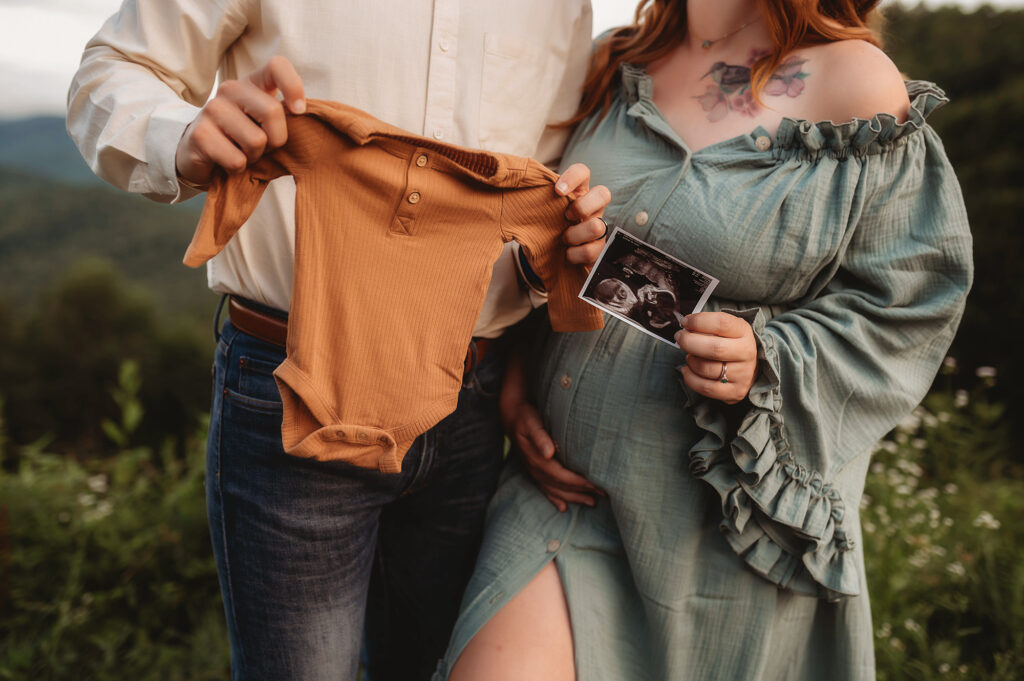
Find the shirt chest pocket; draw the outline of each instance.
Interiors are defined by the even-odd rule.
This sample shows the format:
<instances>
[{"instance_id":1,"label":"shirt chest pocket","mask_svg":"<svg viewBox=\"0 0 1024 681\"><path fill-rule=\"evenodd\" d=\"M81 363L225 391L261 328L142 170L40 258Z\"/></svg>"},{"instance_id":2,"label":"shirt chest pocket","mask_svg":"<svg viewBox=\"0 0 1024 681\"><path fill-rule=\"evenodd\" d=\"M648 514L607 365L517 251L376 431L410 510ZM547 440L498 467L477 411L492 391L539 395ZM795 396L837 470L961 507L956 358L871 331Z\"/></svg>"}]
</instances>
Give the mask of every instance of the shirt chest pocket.
<instances>
[{"instance_id":1,"label":"shirt chest pocket","mask_svg":"<svg viewBox=\"0 0 1024 681\"><path fill-rule=\"evenodd\" d=\"M484 149L523 156L532 156L543 132L562 77L564 63L550 50L518 37L486 33L484 37L484 56L479 117L480 144Z\"/></svg>"}]
</instances>

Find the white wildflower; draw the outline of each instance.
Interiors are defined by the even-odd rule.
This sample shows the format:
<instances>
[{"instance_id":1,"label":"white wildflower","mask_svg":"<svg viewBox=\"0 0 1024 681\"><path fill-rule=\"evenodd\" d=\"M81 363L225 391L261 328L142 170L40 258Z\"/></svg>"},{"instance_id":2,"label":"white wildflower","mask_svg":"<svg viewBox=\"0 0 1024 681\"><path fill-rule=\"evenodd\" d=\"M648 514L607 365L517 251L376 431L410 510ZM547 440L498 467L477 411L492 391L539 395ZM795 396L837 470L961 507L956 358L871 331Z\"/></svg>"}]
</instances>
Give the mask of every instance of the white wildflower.
<instances>
[{"instance_id":1,"label":"white wildflower","mask_svg":"<svg viewBox=\"0 0 1024 681\"><path fill-rule=\"evenodd\" d=\"M882 445L882 447L887 453L895 454L899 449L896 443L890 440L886 440Z\"/></svg>"},{"instance_id":2,"label":"white wildflower","mask_svg":"<svg viewBox=\"0 0 1024 681\"><path fill-rule=\"evenodd\" d=\"M962 408L966 406L969 402L969 396L967 390L960 389L956 391L954 398L954 406L958 408Z\"/></svg>"},{"instance_id":3,"label":"white wildflower","mask_svg":"<svg viewBox=\"0 0 1024 681\"><path fill-rule=\"evenodd\" d=\"M921 424L921 417L916 413L911 413L904 418L900 423L898 427L900 431L907 433L912 433L917 431Z\"/></svg>"},{"instance_id":4,"label":"white wildflower","mask_svg":"<svg viewBox=\"0 0 1024 681\"><path fill-rule=\"evenodd\" d=\"M943 361L943 366L948 369L952 370L957 368L957 362L956 358L951 356L947 356Z\"/></svg>"},{"instance_id":5,"label":"white wildflower","mask_svg":"<svg viewBox=\"0 0 1024 681\"><path fill-rule=\"evenodd\" d=\"M113 504L110 500L104 499L98 503L95 507L84 512L82 517L85 522L90 523L100 520L110 515L113 510Z\"/></svg>"},{"instance_id":6,"label":"white wildflower","mask_svg":"<svg viewBox=\"0 0 1024 681\"><path fill-rule=\"evenodd\" d=\"M865 534L871 535L875 532L877 528L873 523L869 522L864 522L862 526Z\"/></svg>"},{"instance_id":7,"label":"white wildflower","mask_svg":"<svg viewBox=\"0 0 1024 681\"><path fill-rule=\"evenodd\" d=\"M942 663L938 668L939 673L944 674L948 673L951 669L951 665L947 663Z\"/></svg>"},{"instance_id":8,"label":"white wildflower","mask_svg":"<svg viewBox=\"0 0 1024 681\"><path fill-rule=\"evenodd\" d=\"M978 378L995 378L997 375L997 371L995 367L989 366L981 366L976 369L975 373Z\"/></svg>"},{"instance_id":9,"label":"white wildflower","mask_svg":"<svg viewBox=\"0 0 1024 681\"><path fill-rule=\"evenodd\" d=\"M894 648L900 651L905 651L906 647L902 640L896 637L892 637L890 640L890 645Z\"/></svg>"},{"instance_id":10,"label":"white wildflower","mask_svg":"<svg viewBox=\"0 0 1024 681\"><path fill-rule=\"evenodd\" d=\"M951 563L946 566L946 570L952 575L958 577L964 577L966 574L966 569L962 563L958 561L954 561L956 562Z\"/></svg>"},{"instance_id":11,"label":"white wildflower","mask_svg":"<svg viewBox=\"0 0 1024 681\"><path fill-rule=\"evenodd\" d=\"M938 418L930 413L926 413L923 417L923 421L926 427L932 429L936 428L940 422Z\"/></svg>"},{"instance_id":12,"label":"white wildflower","mask_svg":"<svg viewBox=\"0 0 1024 681\"><path fill-rule=\"evenodd\" d=\"M910 495L913 491L913 487L909 485L904 484L896 487L895 490L898 494L903 495Z\"/></svg>"},{"instance_id":13,"label":"white wildflower","mask_svg":"<svg viewBox=\"0 0 1024 681\"><path fill-rule=\"evenodd\" d=\"M942 524L947 527L951 527L955 524L952 518L947 517L943 519Z\"/></svg>"},{"instance_id":14,"label":"white wildflower","mask_svg":"<svg viewBox=\"0 0 1024 681\"><path fill-rule=\"evenodd\" d=\"M880 638L888 638L891 634L891 623L885 622L876 634Z\"/></svg>"},{"instance_id":15,"label":"white wildflower","mask_svg":"<svg viewBox=\"0 0 1024 681\"><path fill-rule=\"evenodd\" d=\"M916 568L920 569L926 566L930 557L927 551L918 551L911 555L907 560L909 564Z\"/></svg>"},{"instance_id":16,"label":"white wildflower","mask_svg":"<svg viewBox=\"0 0 1024 681\"><path fill-rule=\"evenodd\" d=\"M950 495L958 493L959 489L955 483L948 483L943 487L943 491L947 494L951 494Z\"/></svg>"},{"instance_id":17,"label":"white wildflower","mask_svg":"<svg viewBox=\"0 0 1024 681\"><path fill-rule=\"evenodd\" d=\"M884 468L883 464L879 462L876 462L871 465L870 469L872 473L877 475L884 472Z\"/></svg>"},{"instance_id":18,"label":"white wildflower","mask_svg":"<svg viewBox=\"0 0 1024 681\"><path fill-rule=\"evenodd\" d=\"M106 475L102 474L97 474L87 478L86 482L89 489L93 492L100 494L106 493L108 489L108 480Z\"/></svg>"},{"instance_id":19,"label":"white wildflower","mask_svg":"<svg viewBox=\"0 0 1024 681\"><path fill-rule=\"evenodd\" d=\"M86 507L90 507L96 503L96 499L95 495L91 494L82 493L82 494L77 495L76 499L79 505Z\"/></svg>"},{"instance_id":20,"label":"white wildflower","mask_svg":"<svg viewBox=\"0 0 1024 681\"><path fill-rule=\"evenodd\" d=\"M978 515L972 523L974 527L983 527L983 528L995 530L1000 528L1001 524L989 511L984 511Z\"/></svg>"},{"instance_id":21,"label":"white wildflower","mask_svg":"<svg viewBox=\"0 0 1024 681\"><path fill-rule=\"evenodd\" d=\"M915 438L911 443L912 447L919 450L924 450L927 446L927 441L922 438Z\"/></svg>"},{"instance_id":22,"label":"white wildflower","mask_svg":"<svg viewBox=\"0 0 1024 681\"><path fill-rule=\"evenodd\" d=\"M904 628L909 631L917 633L921 631L922 627L914 620L909 618L904 621Z\"/></svg>"},{"instance_id":23,"label":"white wildflower","mask_svg":"<svg viewBox=\"0 0 1024 681\"><path fill-rule=\"evenodd\" d=\"M945 411L941 411L937 416L937 420L941 423L945 423L949 422L951 418L951 414Z\"/></svg>"}]
</instances>

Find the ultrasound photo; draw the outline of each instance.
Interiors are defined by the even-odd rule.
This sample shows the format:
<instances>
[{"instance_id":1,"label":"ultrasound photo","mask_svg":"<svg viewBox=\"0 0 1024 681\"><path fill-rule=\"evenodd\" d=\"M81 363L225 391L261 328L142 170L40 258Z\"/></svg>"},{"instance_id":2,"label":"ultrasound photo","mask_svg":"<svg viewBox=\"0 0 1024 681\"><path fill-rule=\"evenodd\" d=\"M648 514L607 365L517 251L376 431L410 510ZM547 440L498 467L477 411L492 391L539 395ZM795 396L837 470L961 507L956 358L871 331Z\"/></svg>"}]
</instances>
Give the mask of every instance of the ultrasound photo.
<instances>
[{"instance_id":1,"label":"ultrasound photo","mask_svg":"<svg viewBox=\"0 0 1024 681\"><path fill-rule=\"evenodd\" d=\"M615 227L581 291L579 297L659 340L675 345L674 334L680 330L683 317L701 310L717 284L717 279L644 242L620 228Z\"/></svg>"}]
</instances>

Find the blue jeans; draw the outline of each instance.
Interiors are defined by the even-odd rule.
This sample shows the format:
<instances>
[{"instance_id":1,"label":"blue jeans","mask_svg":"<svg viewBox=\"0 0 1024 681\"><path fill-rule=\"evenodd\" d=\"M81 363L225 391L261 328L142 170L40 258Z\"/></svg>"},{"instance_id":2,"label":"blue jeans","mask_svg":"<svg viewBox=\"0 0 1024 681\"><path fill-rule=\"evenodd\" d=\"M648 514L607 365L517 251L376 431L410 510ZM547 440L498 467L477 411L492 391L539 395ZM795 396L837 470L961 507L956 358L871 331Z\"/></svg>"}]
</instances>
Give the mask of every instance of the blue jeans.
<instances>
[{"instance_id":1,"label":"blue jeans","mask_svg":"<svg viewBox=\"0 0 1024 681\"><path fill-rule=\"evenodd\" d=\"M496 486L503 455L503 436L497 409L497 395L504 366L504 352L496 348L466 377L456 412L417 439L405 457L401 474L386 474L345 463L302 459L283 453L280 434L282 407L272 371L284 358L284 350L239 331L228 320L219 339L214 368L214 388L207 456L207 496L209 519L230 636L233 680L355 680L365 629L368 672L374 681L429 679L445 648L481 541L486 506Z\"/></svg>"}]
</instances>

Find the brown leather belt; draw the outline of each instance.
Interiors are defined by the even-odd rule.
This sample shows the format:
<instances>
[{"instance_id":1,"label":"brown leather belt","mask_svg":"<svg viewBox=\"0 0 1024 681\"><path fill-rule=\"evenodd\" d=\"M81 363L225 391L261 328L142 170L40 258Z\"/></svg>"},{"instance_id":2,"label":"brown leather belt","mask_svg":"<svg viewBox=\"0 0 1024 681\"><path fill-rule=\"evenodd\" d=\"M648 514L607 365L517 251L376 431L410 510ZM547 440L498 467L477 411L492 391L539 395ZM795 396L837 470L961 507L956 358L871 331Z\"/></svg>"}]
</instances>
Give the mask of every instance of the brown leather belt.
<instances>
[{"instance_id":1,"label":"brown leather belt","mask_svg":"<svg viewBox=\"0 0 1024 681\"><path fill-rule=\"evenodd\" d=\"M287 331L287 321L248 306L241 300L233 296L229 296L228 307L229 317L233 325L242 332L283 348L286 347ZM496 344L496 339L474 338L468 348L464 363L464 374L469 373Z\"/></svg>"}]
</instances>

